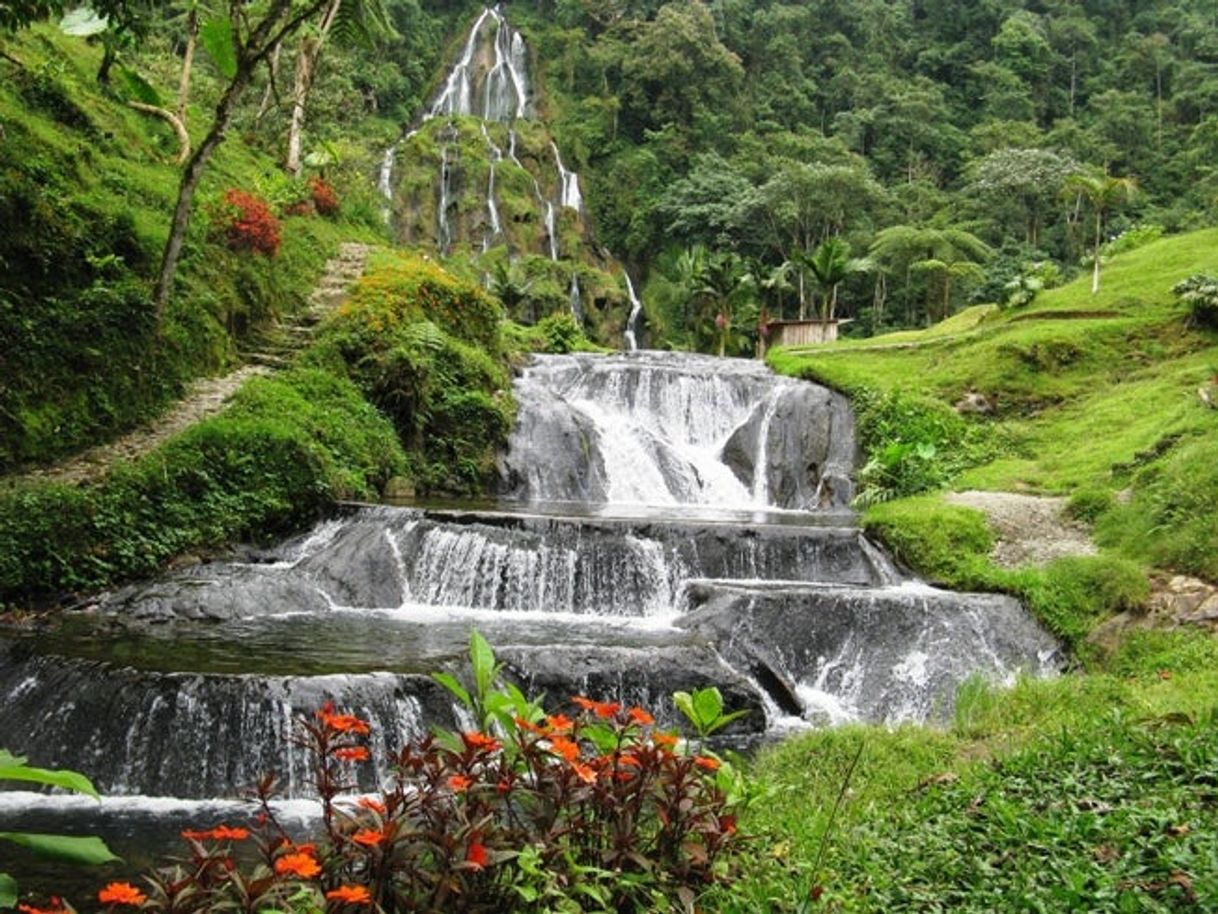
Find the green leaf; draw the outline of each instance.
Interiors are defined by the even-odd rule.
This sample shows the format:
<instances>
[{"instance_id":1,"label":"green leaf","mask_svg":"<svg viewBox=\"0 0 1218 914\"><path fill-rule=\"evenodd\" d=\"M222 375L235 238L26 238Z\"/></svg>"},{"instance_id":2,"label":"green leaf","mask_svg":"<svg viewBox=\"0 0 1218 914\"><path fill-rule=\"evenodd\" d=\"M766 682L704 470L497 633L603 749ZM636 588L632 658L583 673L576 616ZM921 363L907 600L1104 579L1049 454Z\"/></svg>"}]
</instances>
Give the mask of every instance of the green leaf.
<instances>
[{"instance_id":1,"label":"green leaf","mask_svg":"<svg viewBox=\"0 0 1218 914\"><path fill-rule=\"evenodd\" d=\"M16 881L6 873L0 873L0 909L7 909L14 908L18 900L18 887Z\"/></svg>"},{"instance_id":2,"label":"green leaf","mask_svg":"<svg viewBox=\"0 0 1218 914\"><path fill-rule=\"evenodd\" d=\"M210 19L202 25L199 35L200 42L212 59L221 75L227 79L231 79L237 74L237 54L231 22L225 18Z\"/></svg>"},{"instance_id":3,"label":"green leaf","mask_svg":"<svg viewBox=\"0 0 1218 914\"><path fill-rule=\"evenodd\" d=\"M471 629L469 650L474 673L476 691L480 697L484 697L489 691L495 677L495 656L492 648L487 640L475 629Z\"/></svg>"},{"instance_id":4,"label":"green leaf","mask_svg":"<svg viewBox=\"0 0 1218 914\"><path fill-rule=\"evenodd\" d=\"M440 672L432 674L432 678L447 689L459 700L467 707L472 708L473 706L471 696L455 677L447 673Z\"/></svg>"},{"instance_id":5,"label":"green leaf","mask_svg":"<svg viewBox=\"0 0 1218 914\"><path fill-rule=\"evenodd\" d=\"M164 107L164 103L156 89L142 76L138 72L126 67L119 67L119 73L129 94L137 101L157 107Z\"/></svg>"},{"instance_id":6,"label":"green leaf","mask_svg":"<svg viewBox=\"0 0 1218 914\"><path fill-rule=\"evenodd\" d=\"M748 713L748 709L743 709L719 716L707 726L707 734L713 733Z\"/></svg>"},{"instance_id":7,"label":"green leaf","mask_svg":"<svg viewBox=\"0 0 1218 914\"><path fill-rule=\"evenodd\" d=\"M16 759L5 752L0 758L0 780L12 780L36 783L47 786L56 786L98 798L99 794L87 777L74 771L55 771L31 767L24 764L24 759Z\"/></svg>"},{"instance_id":8,"label":"green leaf","mask_svg":"<svg viewBox=\"0 0 1218 914\"><path fill-rule=\"evenodd\" d=\"M717 687L712 686L696 691L693 695L693 707L703 727L711 727L721 715L723 708L722 696Z\"/></svg>"},{"instance_id":9,"label":"green leaf","mask_svg":"<svg viewBox=\"0 0 1218 914\"><path fill-rule=\"evenodd\" d=\"M65 862L87 865L97 865L121 859L114 855L100 838L6 832L0 832L0 838L32 850L39 856Z\"/></svg>"},{"instance_id":10,"label":"green leaf","mask_svg":"<svg viewBox=\"0 0 1218 914\"><path fill-rule=\"evenodd\" d=\"M580 732L580 736L589 740L603 756L613 752L618 746L618 735L610 728L601 724L594 724L583 728Z\"/></svg>"},{"instance_id":11,"label":"green leaf","mask_svg":"<svg viewBox=\"0 0 1218 914\"><path fill-rule=\"evenodd\" d=\"M77 37L90 37L106 31L109 27L108 18L99 15L93 10L86 6L81 6L64 15L59 24L60 30L65 34Z\"/></svg>"},{"instance_id":12,"label":"green leaf","mask_svg":"<svg viewBox=\"0 0 1218 914\"><path fill-rule=\"evenodd\" d=\"M677 708L696 728L700 729L698 720L694 706L692 697L688 692L678 691L673 694L673 700L674 704Z\"/></svg>"}]
</instances>

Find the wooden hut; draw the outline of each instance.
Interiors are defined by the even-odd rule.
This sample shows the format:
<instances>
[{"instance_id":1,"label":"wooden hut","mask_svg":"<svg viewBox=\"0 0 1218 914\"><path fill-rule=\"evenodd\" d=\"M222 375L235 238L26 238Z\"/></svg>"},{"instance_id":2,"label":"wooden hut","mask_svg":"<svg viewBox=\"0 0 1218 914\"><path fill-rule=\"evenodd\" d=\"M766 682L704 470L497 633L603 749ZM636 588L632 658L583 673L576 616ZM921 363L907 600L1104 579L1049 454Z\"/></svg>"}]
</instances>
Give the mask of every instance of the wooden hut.
<instances>
[{"instance_id":1,"label":"wooden hut","mask_svg":"<svg viewBox=\"0 0 1218 914\"><path fill-rule=\"evenodd\" d=\"M767 348L777 346L795 346L812 345L836 341L838 334L838 326L845 320L828 320L812 319L808 320L772 320L768 322L769 333L765 343Z\"/></svg>"}]
</instances>

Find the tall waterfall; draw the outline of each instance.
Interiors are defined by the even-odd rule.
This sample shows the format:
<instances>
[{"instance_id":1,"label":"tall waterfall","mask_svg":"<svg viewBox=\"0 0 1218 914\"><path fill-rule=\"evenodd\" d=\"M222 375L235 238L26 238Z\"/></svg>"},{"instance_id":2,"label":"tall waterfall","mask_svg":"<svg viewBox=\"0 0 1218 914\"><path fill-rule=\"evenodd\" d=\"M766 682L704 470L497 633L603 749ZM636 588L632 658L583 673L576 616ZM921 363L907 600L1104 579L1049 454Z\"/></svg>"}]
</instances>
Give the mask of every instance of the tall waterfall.
<instances>
[{"instance_id":1,"label":"tall waterfall","mask_svg":"<svg viewBox=\"0 0 1218 914\"><path fill-rule=\"evenodd\" d=\"M500 6L484 8L471 27L439 90L422 116L422 122L459 116L479 118L488 149L489 167L485 193L486 227L479 232L478 243L484 253L497 243L513 244L512 225L504 225L496 196L502 162L529 173L545 235L545 249L552 261L560 261L559 208L583 212L583 197L578 174L567 167L555 142L548 141L554 177L535 173L523 163L517 149L519 135L512 125L533 115L528 68L528 49L522 35L509 24ZM452 155L446 149L441 166L444 170L438 185L437 245L443 254L467 235L449 213L456 202L449 168L463 169L454 141ZM402 159L408 139L422 128L418 127L384 153L377 185L386 202L387 221L393 224L394 170ZM501 123L509 126L507 156L487 131L487 123ZM577 280L572 280L568 293L572 312L582 318L581 297Z\"/></svg>"},{"instance_id":2,"label":"tall waterfall","mask_svg":"<svg viewBox=\"0 0 1218 914\"><path fill-rule=\"evenodd\" d=\"M759 363L639 351L615 356L537 357L515 384L519 419L502 465L504 500L492 506L356 507L275 548L181 569L99 598L89 613L66 613L57 625L0 643L0 729L7 747L43 766L82 769L108 794L196 798L235 796L265 771L275 770L290 796L309 796L307 761L291 741L293 721L329 699L373 722L373 765L360 769L361 790L388 776L388 749L435 726L469 726L463 712L428 674L440 670L461 674L471 626L487 635L512 681L560 708L565 696L582 693L644 704L672 724L671 692L715 684L743 717L732 726L737 736L852 720L896 722L949 714L958 684L976 674L1007 682L1020 673L1051 674L1058 666L1057 643L1010 597L948 593L910 580L864 537L846 506L854 448L849 406L839 395L811 384L773 376ZM0 803L0 831L12 826L7 816L21 803ZM132 799L134 807L164 811L165 801Z\"/></svg>"}]
</instances>

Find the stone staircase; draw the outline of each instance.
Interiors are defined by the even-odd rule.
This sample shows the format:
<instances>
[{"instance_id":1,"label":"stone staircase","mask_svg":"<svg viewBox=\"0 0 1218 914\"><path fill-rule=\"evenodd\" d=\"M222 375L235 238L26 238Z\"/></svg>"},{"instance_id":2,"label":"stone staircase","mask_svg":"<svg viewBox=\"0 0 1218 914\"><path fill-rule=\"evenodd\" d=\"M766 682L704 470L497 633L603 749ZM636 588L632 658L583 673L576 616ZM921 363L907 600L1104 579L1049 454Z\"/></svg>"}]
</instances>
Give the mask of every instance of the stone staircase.
<instances>
[{"instance_id":1,"label":"stone staircase","mask_svg":"<svg viewBox=\"0 0 1218 914\"><path fill-rule=\"evenodd\" d=\"M343 243L335 257L328 261L322 276L309 297L307 307L302 311L253 334L238 347L242 358L248 364L274 369L287 367L297 353L307 347L320 320L346 298L349 289L362 275L372 246L360 243Z\"/></svg>"}]
</instances>

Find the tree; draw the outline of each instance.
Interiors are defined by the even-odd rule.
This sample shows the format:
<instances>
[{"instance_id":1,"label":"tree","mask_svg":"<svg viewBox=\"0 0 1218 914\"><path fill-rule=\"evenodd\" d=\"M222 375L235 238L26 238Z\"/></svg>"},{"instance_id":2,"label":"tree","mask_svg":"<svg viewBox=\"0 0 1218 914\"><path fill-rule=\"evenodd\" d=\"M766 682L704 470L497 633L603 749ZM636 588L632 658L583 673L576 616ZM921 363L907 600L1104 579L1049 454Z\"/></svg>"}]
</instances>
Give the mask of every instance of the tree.
<instances>
[{"instance_id":1,"label":"tree","mask_svg":"<svg viewBox=\"0 0 1218 914\"><path fill-rule=\"evenodd\" d=\"M172 293L177 268L192 213L193 199L211 156L223 141L239 101L251 82L258 67L265 62L274 47L296 32L325 6L329 0L270 0L264 8L247 0L229 0L227 18L212 20L201 29L202 38L228 83L216 107L209 131L187 162L181 178L170 229L153 295L158 321L162 319ZM262 8L262 19L254 20L251 15Z\"/></svg>"},{"instance_id":2,"label":"tree","mask_svg":"<svg viewBox=\"0 0 1218 914\"><path fill-rule=\"evenodd\" d=\"M941 293L939 309L934 307L933 286L927 289L927 316L929 320L939 311L939 320L949 316L953 284L958 280L984 278L984 272L978 263L992 257L992 249L970 232L956 227L939 228L899 225L887 228L878 233L871 249L872 258L890 269L902 268L912 273L922 273L939 279Z\"/></svg>"},{"instance_id":3,"label":"tree","mask_svg":"<svg viewBox=\"0 0 1218 914\"><path fill-rule=\"evenodd\" d=\"M991 199L991 203L1006 206L1013 204L1022 211L1025 240L1032 246L1038 245L1043 217L1043 211L1050 201L1058 197L1067 178L1078 171L1080 165L1073 158L1045 149L1005 148L991 153L975 165L971 188Z\"/></svg>"},{"instance_id":4,"label":"tree","mask_svg":"<svg viewBox=\"0 0 1218 914\"><path fill-rule=\"evenodd\" d=\"M370 49L378 36L391 36L393 32L383 0L331 0L327 0L316 23L304 30L295 62L293 91L285 168L288 173L297 176L301 169L303 125L307 99L314 80L319 57L332 30L341 40Z\"/></svg>"},{"instance_id":5,"label":"tree","mask_svg":"<svg viewBox=\"0 0 1218 914\"><path fill-rule=\"evenodd\" d=\"M1137 184L1135 178L1077 173L1068 177L1065 186L1066 192L1077 194L1089 203L1094 213L1094 236L1092 294L1098 293L1100 287L1101 267L1101 248L1103 241L1103 228L1106 216L1115 206L1132 198L1136 194Z\"/></svg>"},{"instance_id":6,"label":"tree","mask_svg":"<svg viewBox=\"0 0 1218 914\"><path fill-rule=\"evenodd\" d=\"M819 312L821 321L832 321L835 316L838 289L841 283L853 274L870 271L872 264L867 258L850 258L851 249L849 243L836 235L825 240L813 252L797 251L793 258L800 267L808 272L820 290L821 295ZM801 320L805 316L801 307Z\"/></svg>"}]
</instances>

